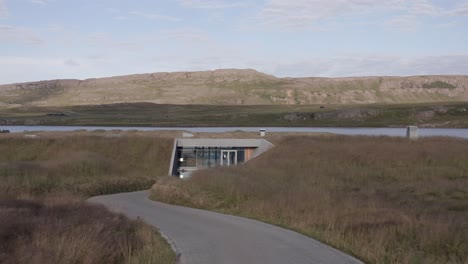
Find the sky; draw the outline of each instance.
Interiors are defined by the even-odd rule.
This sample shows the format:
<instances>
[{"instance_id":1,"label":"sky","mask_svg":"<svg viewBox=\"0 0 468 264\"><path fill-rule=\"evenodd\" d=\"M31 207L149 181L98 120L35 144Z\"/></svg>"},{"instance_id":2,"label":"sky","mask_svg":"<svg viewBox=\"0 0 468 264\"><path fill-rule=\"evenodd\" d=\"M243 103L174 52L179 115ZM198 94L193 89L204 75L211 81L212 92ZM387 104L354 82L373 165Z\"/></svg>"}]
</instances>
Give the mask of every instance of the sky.
<instances>
[{"instance_id":1,"label":"sky","mask_svg":"<svg viewBox=\"0 0 468 264\"><path fill-rule=\"evenodd\" d=\"M81 79L141 73L160 72L212 70L220 68L250 68L280 77L296 77L311 76L330 77L390 75L395 76L442 74L468 75L468 0L250 0L16 0L0 0L0 84L55 79Z\"/></svg>"}]
</instances>

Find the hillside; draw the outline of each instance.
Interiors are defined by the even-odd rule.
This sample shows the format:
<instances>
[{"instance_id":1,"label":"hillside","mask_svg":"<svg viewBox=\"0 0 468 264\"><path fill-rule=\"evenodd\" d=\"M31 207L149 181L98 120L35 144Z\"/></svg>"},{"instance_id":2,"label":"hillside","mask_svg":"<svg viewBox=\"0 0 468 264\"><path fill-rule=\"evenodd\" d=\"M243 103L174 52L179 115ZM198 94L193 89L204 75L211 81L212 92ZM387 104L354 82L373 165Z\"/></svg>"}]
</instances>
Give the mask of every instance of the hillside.
<instances>
[{"instance_id":1,"label":"hillside","mask_svg":"<svg viewBox=\"0 0 468 264\"><path fill-rule=\"evenodd\" d=\"M216 105L229 104L233 105L282 104L286 105L303 104L358 104L381 103L412 103L433 102L468 101L468 76L424 76L402 77L364 77L342 78L279 78L252 70L240 70L228 69L221 70L198 72L157 73L82 80L58 80L0 85L0 108L7 108L21 106L61 106L120 103L127 102L150 102L160 104L201 104Z\"/></svg>"}]
</instances>

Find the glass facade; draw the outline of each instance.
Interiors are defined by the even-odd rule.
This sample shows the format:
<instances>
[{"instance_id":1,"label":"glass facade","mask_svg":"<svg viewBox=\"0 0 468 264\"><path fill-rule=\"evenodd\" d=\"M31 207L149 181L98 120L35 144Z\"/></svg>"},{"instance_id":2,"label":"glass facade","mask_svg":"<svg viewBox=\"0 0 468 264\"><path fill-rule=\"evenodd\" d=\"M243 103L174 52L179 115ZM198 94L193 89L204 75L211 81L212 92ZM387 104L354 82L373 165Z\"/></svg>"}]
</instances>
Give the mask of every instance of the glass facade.
<instances>
[{"instance_id":1,"label":"glass facade","mask_svg":"<svg viewBox=\"0 0 468 264\"><path fill-rule=\"evenodd\" d=\"M193 171L198 169L215 167L218 166L230 166L245 162L246 156L246 148L234 148L202 147L178 147L176 155L177 155L177 175L180 176L189 175Z\"/></svg>"}]
</instances>

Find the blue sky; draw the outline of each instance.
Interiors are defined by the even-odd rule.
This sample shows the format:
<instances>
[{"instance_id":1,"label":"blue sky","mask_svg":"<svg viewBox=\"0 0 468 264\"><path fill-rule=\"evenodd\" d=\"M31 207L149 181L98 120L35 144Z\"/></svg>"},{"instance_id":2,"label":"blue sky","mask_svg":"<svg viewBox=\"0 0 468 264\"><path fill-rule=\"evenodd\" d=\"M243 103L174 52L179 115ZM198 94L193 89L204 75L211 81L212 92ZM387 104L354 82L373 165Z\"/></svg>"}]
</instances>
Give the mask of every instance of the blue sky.
<instances>
[{"instance_id":1,"label":"blue sky","mask_svg":"<svg viewBox=\"0 0 468 264\"><path fill-rule=\"evenodd\" d=\"M220 68L251 68L281 77L316 76L331 77L385 75L468 74L468 0L462 0L272 0L253 1L235 0L79 0L0 0L0 83L7 83L61 78L88 78L152 72L210 70Z\"/></svg>"}]
</instances>

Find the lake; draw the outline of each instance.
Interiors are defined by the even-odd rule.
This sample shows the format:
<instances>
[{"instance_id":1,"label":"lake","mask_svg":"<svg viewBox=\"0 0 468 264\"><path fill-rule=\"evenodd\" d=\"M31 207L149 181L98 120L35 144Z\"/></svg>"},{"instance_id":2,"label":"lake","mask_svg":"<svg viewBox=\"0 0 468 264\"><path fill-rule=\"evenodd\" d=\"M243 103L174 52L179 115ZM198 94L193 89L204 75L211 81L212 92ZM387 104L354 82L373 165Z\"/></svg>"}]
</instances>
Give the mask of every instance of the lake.
<instances>
[{"instance_id":1,"label":"lake","mask_svg":"<svg viewBox=\"0 0 468 264\"><path fill-rule=\"evenodd\" d=\"M270 132L325 132L346 135L363 135L378 136L382 135L387 136L398 136L402 137L406 136L406 128L347 128L325 127L111 127L89 126L0 126L0 130L8 130L13 133L41 131L52 131L97 130L136 130L145 131L176 130L194 132L230 132L235 131L256 132L262 129L266 129L267 133ZM419 128L419 136L448 136L453 137L468 138L468 129L438 128Z\"/></svg>"}]
</instances>

